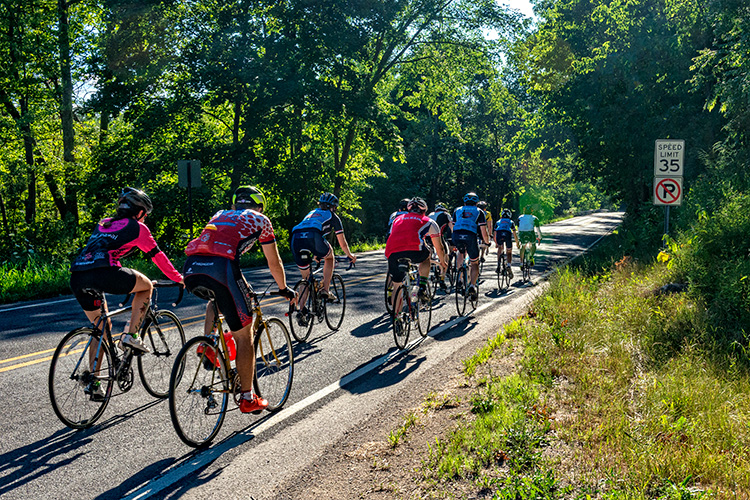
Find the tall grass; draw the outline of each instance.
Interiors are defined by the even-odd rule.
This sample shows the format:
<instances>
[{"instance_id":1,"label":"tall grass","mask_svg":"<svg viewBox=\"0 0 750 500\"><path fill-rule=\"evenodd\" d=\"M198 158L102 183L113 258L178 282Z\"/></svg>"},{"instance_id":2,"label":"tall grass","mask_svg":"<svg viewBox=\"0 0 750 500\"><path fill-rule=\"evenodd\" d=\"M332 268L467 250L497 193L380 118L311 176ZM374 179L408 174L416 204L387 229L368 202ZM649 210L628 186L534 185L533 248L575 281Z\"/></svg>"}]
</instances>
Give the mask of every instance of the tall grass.
<instances>
[{"instance_id":1,"label":"tall grass","mask_svg":"<svg viewBox=\"0 0 750 500\"><path fill-rule=\"evenodd\" d=\"M24 263L14 263L8 262L0 263L0 274L2 278L0 282L0 303L4 303L35 298L43 298L55 296L60 294L69 293L69 264L57 262L53 263L39 262L32 259Z\"/></svg>"}]
</instances>

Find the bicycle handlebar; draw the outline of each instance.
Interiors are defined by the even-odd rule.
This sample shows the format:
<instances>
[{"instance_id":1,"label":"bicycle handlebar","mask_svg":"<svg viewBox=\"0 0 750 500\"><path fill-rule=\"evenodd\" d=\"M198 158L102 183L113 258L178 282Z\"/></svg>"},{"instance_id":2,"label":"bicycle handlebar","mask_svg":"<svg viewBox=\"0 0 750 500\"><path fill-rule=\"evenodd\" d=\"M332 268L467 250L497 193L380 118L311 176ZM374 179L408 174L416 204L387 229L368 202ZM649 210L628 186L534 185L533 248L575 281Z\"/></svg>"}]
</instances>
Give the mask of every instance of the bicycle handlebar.
<instances>
[{"instance_id":1,"label":"bicycle handlebar","mask_svg":"<svg viewBox=\"0 0 750 500\"><path fill-rule=\"evenodd\" d=\"M349 263L348 268L347 266L346 270L350 270L351 268L355 267L355 264L353 260L352 260L347 256L336 256L335 258L336 262L344 262L348 261Z\"/></svg>"}]
</instances>

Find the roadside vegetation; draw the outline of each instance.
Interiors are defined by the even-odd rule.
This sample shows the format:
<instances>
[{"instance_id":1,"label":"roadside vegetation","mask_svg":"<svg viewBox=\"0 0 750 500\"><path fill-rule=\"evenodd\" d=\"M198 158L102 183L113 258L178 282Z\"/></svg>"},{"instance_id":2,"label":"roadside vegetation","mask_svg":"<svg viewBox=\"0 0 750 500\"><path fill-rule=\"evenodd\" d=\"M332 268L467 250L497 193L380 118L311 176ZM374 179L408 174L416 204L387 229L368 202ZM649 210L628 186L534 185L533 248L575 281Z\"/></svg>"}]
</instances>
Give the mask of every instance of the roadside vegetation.
<instances>
[{"instance_id":1,"label":"roadside vegetation","mask_svg":"<svg viewBox=\"0 0 750 500\"><path fill-rule=\"evenodd\" d=\"M729 200L705 199L707 205L717 201L717 210L702 215L661 250L652 227L630 218L591 253L554 273L548 287L524 316L506 325L473 356L464 361L464 372L474 391L462 405L466 410L451 429L436 438L423 455L412 460L418 466L420 486L427 498L454 498L455 492L471 490L481 498L508 499L597 498L626 499L747 498L750 494L750 374L746 328L750 313L747 301L747 261L750 227L746 217L730 217L747 204L747 197L729 189ZM496 356L506 356L512 351L519 357L513 375L495 376L481 368ZM715 254L712 242L722 248L732 249Z\"/></svg>"}]
</instances>

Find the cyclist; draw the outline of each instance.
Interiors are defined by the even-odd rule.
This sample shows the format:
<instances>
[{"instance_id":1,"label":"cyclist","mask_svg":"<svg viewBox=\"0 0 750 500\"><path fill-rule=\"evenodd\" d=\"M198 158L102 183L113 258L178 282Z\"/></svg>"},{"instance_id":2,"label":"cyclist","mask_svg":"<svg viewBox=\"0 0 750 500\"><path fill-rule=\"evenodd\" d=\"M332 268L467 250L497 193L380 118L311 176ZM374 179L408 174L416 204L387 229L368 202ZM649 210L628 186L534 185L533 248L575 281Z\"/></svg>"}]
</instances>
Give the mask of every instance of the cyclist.
<instances>
[{"instance_id":1,"label":"cyclist","mask_svg":"<svg viewBox=\"0 0 750 500\"><path fill-rule=\"evenodd\" d=\"M524 214L519 217L518 222L518 230L521 244L520 251L521 260L523 261L525 249L525 243L530 242L531 244L531 254L529 258L531 266L535 265L534 260L534 255L536 251L536 243L541 242L542 234L539 221L537 217L533 215L533 208L527 205L524 209ZM538 236L534 234L536 229Z\"/></svg>"},{"instance_id":2,"label":"cyclist","mask_svg":"<svg viewBox=\"0 0 750 500\"><path fill-rule=\"evenodd\" d=\"M492 219L491 214L487 209L487 201L478 201L477 207L481 210L485 212L486 228L493 228L493 223ZM481 234L477 234L480 251L480 262L485 262L485 256L488 252L489 246L484 244L481 240Z\"/></svg>"},{"instance_id":3,"label":"cyclist","mask_svg":"<svg viewBox=\"0 0 750 500\"><path fill-rule=\"evenodd\" d=\"M256 241L260 243L272 276L278 286L281 295L290 300L294 299L296 293L287 287L283 264L279 255L271 222L263 213L265 202L264 195L255 186L239 186L234 193L230 210L221 210L214 214L197 239L189 242L185 251L188 257L184 266L185 284L190 291L202 286L213 291L217 307L224 317L236 342L236 366L243 388L239 409L244 413L257 413L268 406L268 401L252 393L252 383L255 373L255 349L252 332L252 313L246 299L252 290L240 270L238 257L253 246Z\"/></svg>"},{"instance_id":4,"label":"cyclist","mask_svg":"<svg viewBox=\"0 0 750 500\"><path fill-rule=\"evenodd\" d=\"M291 243L291 248L295 262L300 270L303 279L309 278L311 271L310 266L309 253L302 251L310 251L317 259L324 259L323 278L322 285L325 296L330 300L337 300L329 289L335 266L335 258L333 249L326 239L331 230L335 232L339 245L351 262L356 262L356 257L350 250L346 239L341 221L336 212L339 202L338 198L331 193L322 193L318 201L318 207L309 212L300 223L292 228ZM306 314L297 313L297 319L299 326L306 326ZM299 299L298 303L305 304L307 291L305 289Z\"/></svg>"},{"instance_id":5,"label":"cyclist","mask_svg":"<svg viewBox=\"0 0 750 500\"><path fill-rule=\"evenodd\" d=\"M160 250L149 229L143 222L153 208L152 201L144 191L126 186L119 196L116 214L99 222L83 250L71 265L70 287L91 324L96 324L100 315L100 302L83 291L90 288L113 294L133 294L131 316L127 330L121 336L121 346L130 347L136 355L150 351L137 334L149 304L153 289L152 281L142 273L133 269L122 267L119 260L137 249L145 253L170 280L183 284L183 278L165 254ZM102 401L105 395L98 380L83 389L95 401ZM96 352L92 349L91 363Z\"/></svg>"},{"instance_id":6,"label":"cyclist","mask_svg":"<svg viewBox=\"0 0 750 500\"><path fill-rule=\"evenodd\" d=\"M485 245L489 244L486 225L485 213L477 207L479 199L475 192L469 192L462 197L464 205L455 210L453 216L453 242L462 257L468 253L470 261L470 285L467 292L473 300L477 300L477 291L476 284L479 272L479 250L478 241L481 240Z\"/></svg>"},{"instance_id":7,"label":"cyclist","mask_svg":"<svg viewBox=\"0 0 750 500\"><path fill-rule=\"evenodd\" d=\"M413 264L419 264L419 300L427 300L426 288L430 267L430 259L431 251L428 247L427 237L433 240L440 237L440 230L435 222L425 215L427 210L427 204L422 198L414 197L407 205L407 213L396 218L393 224L391 232L386 244L385 255L388 260L388 271L392 278L394 292L404 280L405 272L399 269L399 258L409 258ZM438 255L440 265L444 270L447 266L446 256L441 245L432 243ZM395 312L397 304L393 304Z\"/></svg>"},{"instance_id":8,"label":"cyclist","mask_svg":"<svg viewBox=\"0 0 750 500\"><path fill-rule=\"evenodd\" d=\"M407 207L410 200L409 198L405 198L400 201L399 205L399 209L391 214L389 218L388 224L388 228L386 234L386 240L388 239L393 223L398 216L408 213Z\"/></svg>"},{"instance_id":9,"label":"cyclist","mask_svg":"<svg viewBox=\"0 0 750 500\"><path fill-rule=\"evenodd\" d=\"M499 274L501 272L500 263L500 257L503 250L506 252L506 266L510 279L513 279L513 274L511 269L512 255L512 238L514 238L517 245L520 249L520 245L514 221L512 219L512 210L503 208L501 217L497 222L494 228L494 238L497 248L498 264L495 272Z\"/></svg>"},{"instance_id":10,"label":"cyclist","mask_svg":"<svg viewBox=\"0 0 750 500\"><path fill-rule=\"evenodd\" d=\"M447 240L452 233L453 223L452 219L446 207L442 204L438 203L435 208L435 211L429 214L430 218L435 221L439 228L440 232L440 245L443 249L443 253L447 256L449 255L449 244ZM445 280L446 269L441 266L440 269L440 280L439 285L442 291L447 291L447 286L444 280Z\"/></svg>"}]
</instances>

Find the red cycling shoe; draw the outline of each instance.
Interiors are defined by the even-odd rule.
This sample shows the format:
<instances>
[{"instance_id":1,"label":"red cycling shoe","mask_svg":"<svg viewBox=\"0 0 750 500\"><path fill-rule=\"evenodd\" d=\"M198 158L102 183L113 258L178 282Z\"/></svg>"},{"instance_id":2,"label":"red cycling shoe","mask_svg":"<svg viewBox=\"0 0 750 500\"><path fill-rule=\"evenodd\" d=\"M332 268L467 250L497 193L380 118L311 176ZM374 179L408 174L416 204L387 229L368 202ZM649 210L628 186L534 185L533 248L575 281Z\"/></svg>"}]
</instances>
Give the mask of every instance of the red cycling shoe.
<instances>
[{"instance_id":1,"label":"red cycling shoe","mask_svg":"<svg viewBox=\"0 0 750 500\"><path fill-rule=\"evenodd\" d=\"M242 413L248 413L259 414L263 410L268 407L268 401L256 395L253 395L252 399L247 399L243 397L240 402L239 408Z\"/></svg>"}]
</instances>

